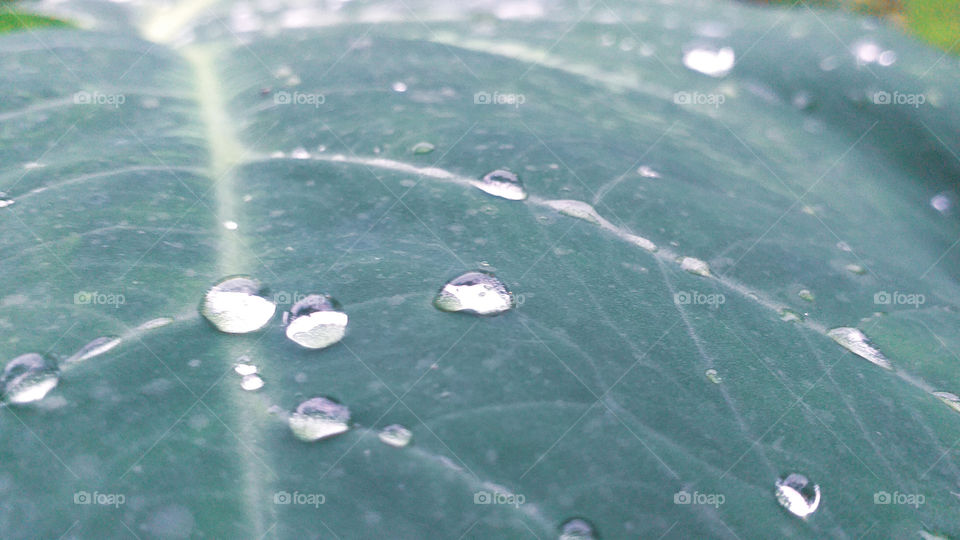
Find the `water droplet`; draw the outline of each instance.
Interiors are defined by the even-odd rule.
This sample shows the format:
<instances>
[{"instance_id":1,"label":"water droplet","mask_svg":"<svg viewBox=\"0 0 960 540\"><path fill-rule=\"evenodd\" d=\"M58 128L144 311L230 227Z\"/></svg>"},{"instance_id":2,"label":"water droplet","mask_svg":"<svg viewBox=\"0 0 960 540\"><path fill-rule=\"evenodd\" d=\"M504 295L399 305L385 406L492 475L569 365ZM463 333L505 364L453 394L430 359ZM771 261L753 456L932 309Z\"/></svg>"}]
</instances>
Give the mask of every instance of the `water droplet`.
<instances>
[{"instance_id":1,"label":"water droplet","mask_svg":"<svg viewBox=\"0 0 960 540\"><path fill-rule=\"evenodd\" d=\"M803 315L792 310L784 308L780 310L780 317L782 321L789 322L800 322L804 320Z\"/></svg>"},{"instance_id":2,"label":"water droplet","mask_svg":"<svg viewBox=\"0 0 960 540\"><path fill-rule=\"evenodd\" d=\"M849 245L849 244L843 241L839 241L838 243L837 241L836 247L841 250L847 252L852 252L852 248Z\"/></svg>"},{"instance_id":3,"label":"water droplet","mask_svg":"<svg viewBox=\"0 0 960 540\"><path fill-rule=\"evenodd\" d=\"M868 64L876 61L881 53L881 50L877 44L870 42L860 42L854 46L854 53L859 63Z\"/></svg>"},{"instance_id":4,"label":"water droplet","mask_svg":"<svg viewBox=\"0 0 960 540\"><path fill-rule=\"evenodd\" d=\"M412 152L415 154L428 154L434 151L435 147L433 144L424 141L416 144L412 147Z\"/></svg>"},{"instance_id":5,"label":"water droplet","mask_svg":"<svg viewBox=\"0 0 960 540\"><path fill-rule=\"evenodd\" d=\"M496 315L504 312L512 308L514 304L513 296L502 282L491 274L473 271L461 275L448 282L440 291L434 299L434 305L442 311L455 312L460 311L480 315Z\"/></svg>"},{"instance_id":6,"label":"water droplet","mask_svg":"<svg viewBox=\"0 0 960 540\"><path fill-rule=\"evenodd\" d=\"M498 169L486 174L480 181L470 181L473 186L489 194L509 200L524 200L528 196L521 181L516 174L506 170Z\"/></svg>"},{"instance_id":7,"label":"water droplet","mask_svg":"<svg viewBox=\"0 0 960 540\"><path fill-rule=\"evenodd\" d=\"M944 192L936 195L930 199L930 205L936 210L941 213L947 213L950 209L952 205L952 201L949 195Z\"/></svg>"},{"instance_id":8,"label":"water droplet","mask_svg":"<svg viewBox=\"0 0 960 540\"><path fill-rule=\"evenodd\" d=\"M733 68L735 61L735 54L733 48L725 47L718 50L707 48L699 47L690 50L685 53L683 57L683 64L689 69L714 77L721 77L727 74Z\"/></svg>"},{"instance_id":9,"label":"water droplet","mask_svg":"<svg viewBox=\"0 0 960 540\"><path fill-rule=\"evenodd\" d=\"M559 540L593 540L597 537L594 527L587 521L581 518L571 518L563 523L560 528L560 533Z\"/></svg>"},{"instance_id":10,"label":"water droplet","mask_svg":"<svg viewBox=\"0 0 960 540\"><path fill-rule=\"evenodd\" d=\"M716 369L707 369L705 373L706 378L715 384L720 384L723 380Z\"/></svg>"},{"instance_id":11,"label":"water droplet","mask_svg":"<svg viewBox=\"0 0 960 540\"><path fill-rule=\"evenodd\" d=\"M36 353L28 353L13 359L5 367L0 380L0 386L3 392L3 399L9 403L18 404L33 402L41 399L59 383L59 369L55 362L51 359Z\"/></svg>"},{"instance_id":12,"label":"water droplet","mask_svg":"<svg viewBox=\"0 0 960 540\"><path fill-rule=\"evenodd\" d=\"M892 365L888 359L877 349L871 344L869 340L859 329L850 327L840 327L832 329L828 332L828 336L833 339L842 346L855 354L881 367L889 370L893 369Z\"/></svg>"},{"instance_id":13,"label":"water droplet","mask_svg":"<svg viewBox=\"0 0 960 540\"><path fill-rule=\"evenodd\" d=\"M121 342L120 338L112 336L106 336L97 338L88 343L63 362L66 363L76 362L88 359L97 356L106 352L117 346Z\"/></svg>"},{"instance_id":14,"label":"water droplet","mask_svg":"<svg viewBox=\"0 0 960 540\"><path fill-rule=\"evenodd\" d=\"M228 333L248 333L264 327L274 315L276 308L275 304L263 296L264 292L258 282L247 277L231 277L223 279L208 290L201 305L201 314L219 330Z\"/></svg>"},{"instance_id":15,"label":"water droplet","mask_svg":"<svg viewBox=\"0 0 960 540\"><path fill-rule=\"evenodd\" d=\"M877 60L878 64L885 67L889 66L896 62L897 58L897 54L891 50L887 50L882 52L879 56Z\"/></svg>"},{"instance_id":16,"label":"water droplet","mask_svg":"<svg viewBox=\"0 0 960 540\"><path fill-rule=\"evenodd\" d=\"M144 331L150 330L162 327L170 324L174 322L174 319L170 317L161 317L152 319L143 323L137 327L137 330Z\"/></svg>"},{"instance_id":17,"label":"water droplet","mask_svg":"<svg viewBox=\"0 0 960 540\"><path fill-rule=\"evenodd\" d=\"M290 157L294 159L302 160L310 158L310 154L305 148L301 147L297 147L290 153Z\"/></svg>"},{"instance_id":18,"label":"water droplet","mask_svg":"<svg viewBox=\"0 0 960 540\"><path fill-rule=\"evenodd\" d=\"M699 259L691 257L682 257L679 261L682 269L688 272L701 276L708 277L711 275L708 263Z\"/></svg>"},{"instance_id":19,"label":"water droplet","mask_svg":"<svg viewBox=\"0 0 960 540\"><path fill-rule=\"evenodd\" d=\"M3 208L12 205L15 201L12 199L0 199L0 208Z\"/></svg>"},{"instance_id":20,"label":"water droplet","mask_svg":"<svg viewBox=\"0 0 960 540\"><path fill-rule=\"evenodd\" d=\"M250 375L258 373L258 368L255 364L248 363L245 361L240 361L234 365L234 371L239 375L243 376Z\"/></svg>"},{"instance_id":21,"label":"water droplet","mask_svg":"<svg viewBox=\"0 0 960 540\"><path fill-rule=\"evenodd\" d=\"M259 389L263 387L264 383L263 379L259 375L255 374L249 374L243 376L241 380L241 388L246 391L254 391Z\"/></svg>"},{"instance_id":22,"label":"water droplet","mask_svg":"<svg viewBox=\"0 0 960 540\"><path fill-rule=\"evenodd\" d=\"M854 274L859 275L863 275L867 273L867 270L863 266L856 264L847 264L845 267L846 270Z\"/></svg>"},{"instance_id":23,"label":"water droplet","mask_svg":"<svg viewBox=\"0 0 960 540\"><path fill-rule=\"evenodd\" d=\"M832 71L838 68L841 61L839 57L833 56L829 56L823 59L822 59L819 65L820 69L824 71Z\"/></svg>"},{"instance_id":24,"label":"water droplet","mask_svg":"<svg viewBox=\"0 0 960 540\"><path fill-rule=\"evenodd\" d=\"M406 92L407 88L407 85L401 81L397 81L392 84L392 90L396 92L401 93Z\"/></svg>"},{"instance_id":25,"label":"water droplet","mask_svg":"<svg viewBox=\"0 0 960 540\"><path fill-rule=\"evenodd\" d=\"M598 226L602 221L599 215L593 207L585 202L574 200L553 200L546 203L562 214L587 221Z\"/></svg>"},{"instance_id":26,"label":"water droplet","mask_svg":"<svg viewBox=\"0 0 960 540\"><path fill-rule=\"evenodd\" d=\"M807 289L803 289L798 292L798 296L802 299L809 302L814 302L815 298L812 292Z\"/></svg>"},{"instance_id":27,"label":"water droplet","mask_svg":"<svg viewBox=\"0 0 960 540\"><path fill-rule=\"evenodd\" d=\"M238 224L234 221L225 221L224 220L223 225L227 230L235 230L238 228Z\"/></svg>"},{"instance_id":28,"label":"water droplet","mask_svg":"<svg viewBox=\"0 0 960 540\"><path fill-rule=\"evenodd\" d=\"M811 482L804 476L800 474L791 474L776 481L776 496L779 503L792 514L804 518L817 510L820 502L820 490L819 486Z\"/></svg>"},{"instance_id":29,"label":"water droplet","mask_svg":"<svg viewBox=\"0 0 960 540\"><path fill-rule=\"evenodd\" d=\"M960 413L960 397L955 394L948 392L933 392L932 394L943 402L950 407Z\"/></svg>"},{"instance_id":30,"label":"water droplet","mask_svg":"<svg viewBox=\"0 0 960 540\"><path fill-rule=\"evenodd\" d=\"M288 421L290 427L295 436L299 439L307 442L311 442L330 437L346 432L349 428L350 412L348 407L330 399L322 397L316 397L301 403L290 417Z\"/></svg>"},{"instance_id":31,"label":"water droplet","mask_svg":"<svg viewBox=\"0 0 960 540\"><path fill-rule=\"evenodd\" d=\"M301 299L292 306L289 312L284 313L284 321L287 337L296 343L306 348L315 349L325 348L340 341L345 334L348 321L348 315L342 312L338 303L327 295L311 294Z\"/></svg>"},{"instance_id":32,"label":"water droplet","mask_svg":"<svg viewBox=\"0 0 960 540\"><path fill-rule=\"evenodd\" d=\"M637 169L637 171L641 176L649 178L659 178L661 177L660 173L648 166L642 166Z\"/></svg>"},{"instance_id":33,"label":"water droplet","mask_svg":"<svg viewBox=\"0 0 960 540\"><path fill-rule=\"evenodd\" d=\"M395 447L404 447L408 445L412 437L411 431L400 425L394 424L383 428L378 435L379 439L386 444Z\"/></svg>"},{"instance_id":34,"label":"water droplet","mask_svg":"<svg viewBox=\"0 0 960 540\"><path fill-rule=\"evenodd\" d=\"M636 235L630 234L626 234L625 238L632 243L648 251L653 252L657 251L657 247L654 243L647 239Z\"/></svg>"}]
</instances>

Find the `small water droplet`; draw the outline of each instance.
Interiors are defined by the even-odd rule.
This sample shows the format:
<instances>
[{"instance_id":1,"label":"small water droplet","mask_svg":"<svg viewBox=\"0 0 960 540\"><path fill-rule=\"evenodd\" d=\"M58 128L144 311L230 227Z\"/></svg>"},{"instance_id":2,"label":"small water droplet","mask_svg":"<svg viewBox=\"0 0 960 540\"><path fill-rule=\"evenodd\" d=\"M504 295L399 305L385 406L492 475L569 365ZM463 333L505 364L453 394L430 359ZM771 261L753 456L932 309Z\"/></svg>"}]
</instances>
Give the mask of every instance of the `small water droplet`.
<instances>
[{"instance_id":1,"label":"small water droplet","mask_svg":"<svg viewBox=\"0 0 960 540\"><path fill-rule=\"evenodd\" d=\"M515 173L502 169L498 169L486 174L481 180L470 181L473 186L491 195L510 200L523 200L527 198L527 194L520 179Z\"/></svg>"},{"instance_id":2,"label":"small water droplet","mask_svg":"<svg viewBox=\"0 0 960 540\"><path fill-rule=\"evenodd\" d=\"M837 241L836 247L841 250L847 252L852 252L852 249L847 242L843 241L839 241L838 243Z\"/></svg>"},{"instance_id":3,"label":"small water droplet","mask_svg":"<svg viewBox=\"0 0 960 540\"><path fill-rule=\"evenodd\" d=\"M944 403L950 407L960 413L960 397L955 394L948 392L934 392L931 394L940 399Z\"/></svg>"},{"instance_id":4,"label":"small water droplet","mask_svg":"<svg viewBox=\"0 0 960 540\"><path fill-rule=\"evenodd\" d=\"M780 320L787 322L802 322L804 319L803 315L792 310L784 308L780 310Z\"/></svg>"},{"instance_id":5,"label":"small water droplet","mask_svg":"<svg viewBox=\"0 0 960 540\"><path fill-rule=\"evenodd\" d=\"M238 229L238 224L234 221L225 221L224 220L223 225L227 230L234 230Z\"/></svg>"},{"instance_id":6,"label":"small water droplet","mask_svg":"<svg viewBox=\"0 0 960 540\"><path fill-rule=\"evenodd\" d=\"M560 528L560 533L559 540L594 540L596 537L596 531L592 524L581 518L571 518L563 523Z\"/></svg>"},{"instance_id":7,"label":"small water droplet","mask_svg":"<svg viewBox=\"0 0 960 540\"><path fill-rule=\"evenodd\" d=\"M930 205L936 210L941 213L947 213L953 205L953 202L950 196L945 191L944 193L940 193L931 198Z\"/></svg>"},{"instance_id":8,"label":"small water droplet","mask_svg":"<svg viewBox=\"0 0 960 540\"><path fill-rule=\"evenodd\" d=\"M635 245L644 249L651 252L656 252L658 248L653 242L645 238L636 235L630 234L626 234L625 238L629 241Z\"/></svg>"},{"instance_id":9,"label":"small water droplet","mask_svg":"<svg viewBox=\"0 0 960 540\"><path fill-rule=\"evenodd\" d=\"M800 474L791 474L776 481L776 496L779 503L792 514L804 518L817 510L820 502L820 489L818 485L811 482L804 476Z\"/></svg>"},{"instance_id":10,"label":"small water droplet","mask_svg":"<svg viewBox=\"0 0 960 540\"><path fill-rule=\"evenodd\" d=\"M863 275L867 273L867 270L863 266L856 264L847 264L845 267L846 270L854 274L859 275Z\"/></svg>"},{"instance_id":11,"label":"small water droplet","mask_svg":"<svg viewBox=\"0 0 960 540\"><path fill-rule=\"evenodd\" d=\"M637 171L642 177L651 178L660 178L661 174L655 170L648 166L642 166L637 169Z\"/></svg>"},{"instance_id":12,"label":"small water droplet","mask_svg":"<svg viewBox=\"0 0 960 540\"><path fill-rule=\"evenodd\" d=\"M41 399L59 383L59 369L54 360L36 353L28 353L15 358L6 365L0 379L0 386L3 392L3 399L9 403L20 404L37 401Z\"/></svg>"},{"instance_id":13,"label":"small water droplet","mask_svg":"<svg viewBox=\"0 0 960 540\"><path fill-rule=\"evenodd\" d=\"M549 206L562 214L587 221L598 226L602 221L599 215L593 207L585 202L574 200L553 200L546 202Z\"/></svg>"},{"instance_id":14,"label":"small water droplet","mask_svg":"<svg viewBox=\"0 0 960 540\"><path fill-rule=\"evenodd\" d=\"M162 327L170 324L174 322L174 319L170 317L161 317L152 319L143 323L137 327L137 330L144 331L150 330Z\"/></svg>"},{"instance_id":15,"label":"small water droplet","mask_svg":"<svg viewBox=\"0 0 960 540\"><path fill-rule=\"evenodd\" d=\"M703 47L698 47L690 50L685 53L683 57L683 64L689 69L714 77L721 77L727 74L733 68L735 61L735 54L733 48L725 47L717 50Z\"/></svg>"},{"instance_id":16,"label":"small water droplet","mask_svg":"<svg viewBox=\"0 0 960 540\"><path fill-rule=\"evenodd\" d=\"M340 341L345 334L348 322L348 315L342 312L338 303L329 296L317 294L311 294L301 299L292 306L289 312L284 313L284 321L287 337L296 343L306 348L318 349L327 347Z\"/></svg>"},{"instance_id":17,"label":"small water droplet","mask_svg":"<svg viewBox=\"0 0 960 540\"><path fill-rule=\"evenodd\" d=\"M885 369L892 370L893 368L889 360L877 349L873 346L863 332L856 328L850 327L839 327L833 329L828 332L828 336L833 339L842 346L855 354Z\"/></svg>"},{"instance_id":18,"label":"small water droplet","mask_svg":"<svg viewBox=\"0 0 960 540\"><path fill-rule=\"evenodd\" d=\"M412 437L412 432L403 426L396 424L395 424L384 427L378 434L379 439L386 444L395 447L404 447L408 445Z\"/></svg>"},{"instance_id":19,"label":"small water droplet","mask_svg":"<svg viewBox=\"0 0 960 540\"><path fill-rule=\"evenodd\" d=\"M66 363L76 362L88 359L97 356L106 352L117 346L121 342L120 338L113 336L105 336L94 339L84 346L63 362Z\"/></svg>"},{"instance_id":20,"label":"small water droplet","mask_svg":"<svg viewBox=\"0 0 960 540\"><path fill-rule=\"evenodd\" d=\"M878 64L885 67L889 66L896 62L897 58L896 52L891 50L887 50L882 52L879 56L877 60Z\"/></svg>"},{"instance_id":21,"label":"small water droplet","mask_svg":"<svg viewBox=\"0 0 960 540\"><path fill-rule=\"evenodd\" d=\"M234 365L234 371L239 375L243 376L250 375L258 373L258 368L257 366L246 361L242 360Z\"/></svg>"},{"instance_id":22,"label":"small water droplet","mask_svg":"<svg viewBox=\"0 0 960 540\"><path fill-rule=\"evenodd\" d=\"M882 51L877 44L870 42L860 42L854 46L854 53L859 63L866 64L876 62Z\"/></svg>"},{"instance_id":23,"label":"small water droplet","mask_svg":"<svg viewBox=\"0 0 960 540\"><path fill-rule=\"evenodd\" d=\"M304 160L310 158L310 154L305 148L301 147L297 147L290 153L290 157L294 159Z\"/></svg>"},{"instance_id":24,"label":"small water droplet","mask_svg":"<svg viewBox=\"0 0 960 540\"><path fill-rule=\"evenodd\" d=\"M0 199L0 208L8 207L9 206L15 203L16 202L12 199Z\"/></svg>"},{"instance_id":25,"label":"small water droplet","mask_svg":"<svg viewBox=\"0 0 960 540\"><path fill-rule=\"evenodd\" d=\"M259 389L263 387L264 383L263 379L258 375L254 373L243 376L240 384L242 389L246 391L254 391Z\"/></svg>"},{"instance_id":26,"label":"small water droplet","mask_svg":"<svg viewBox=\"0 0 960 540\"><path fill-rule=\"evenodd\" d=\"M815 300L814 294L810 290L806 289L802 289L797 293L800 298L806 301L811 302Z\"/></svg>"},{"instance_id":27,"label":"small water droplet","mask_svg":"<svg viewBox=\"0 0 960 540\"><path fill-rule=\"evenodd\" d=\"M419 155L422 154L428 154L434 151L435 147L433 144L424 141L416 144L412 147L412 152Z\"/></svg>"},{"instance_id":28,"label":"small water droplet","mask_svg":"<svg viewBox=\"0 0 960 540\"><path fill-rule=\"evenodd\" d=\"M226 278L211 287L205 295L201 307L201 314L220 331L228 333L248 333L264 327L274 315L277 306L265 297L260 283L250 278L240 276Z\"/></svg>"},{"instance_id":29,"label":"small water droplet","mask_svg":"<svg viewBox=\"0 0 960 540\"><path fill-rule=\"evenodd\" d=\"M679 261L682 269L688 272L705 277L710 277L711 275L708 263L699 259L691 257L682 257Z\"/></svg>"},{"instance_id":30,"label":"small water droplet","mask_svg":"<svg viewBox=\"0 0 960 540\"><path fill-rule=\"evenodd\" d=\"M407 90L407 85L401 81L398 81L393 83L391 87L393 91L400 93L406 92Z\"/></svg>"},{"instance_id":31,"label":"small water droplet","mask_svg":"<svg viewBox=\"0 0 960 540\"><path fill-rule=\"evenodd\" d=\"M348 407L326 397L316 397L301 403L289 418L288 423L292 431L297 438L307 442L311 442L330 437L346 432L349 428L350 412Z\"/></svg>"},{"instance_id":32,"label":"small water droplet","mask_svg":"<svg viewBox=\"0 0 960 540\"><path fill-rule=\"evenodd\" d=\"M715 384L720 384L723 380L716 369L707 369L705 373L706 378Z\"/></svg>"},{"instance_id":33,"label":"small water droplet","mask_svg":"<svg viewBox=\"0 0 960 540\"><path fill-rule=\"evenodd\" d=\"M513 307L514 303L513 296L502 282L493 275L488 273L473 271L461 275L446 283L434 299L434 305L442 311L453 312L461 311L479 315L496 315L507 311Z\"/></svg>"}]
</instances>

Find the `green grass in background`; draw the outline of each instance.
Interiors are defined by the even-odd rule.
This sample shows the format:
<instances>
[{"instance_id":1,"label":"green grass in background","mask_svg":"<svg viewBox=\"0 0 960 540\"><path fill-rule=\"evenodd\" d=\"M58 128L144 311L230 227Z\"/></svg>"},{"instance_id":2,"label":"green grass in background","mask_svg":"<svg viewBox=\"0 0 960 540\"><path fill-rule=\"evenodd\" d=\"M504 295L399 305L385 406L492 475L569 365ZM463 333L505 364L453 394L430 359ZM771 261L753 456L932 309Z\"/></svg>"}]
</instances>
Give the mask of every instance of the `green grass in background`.
<instances>
[{"instance_id":1,"label":"green grass in background","mask_svg":"<svg viewBox=\"0 0 960 540\"><path fill-rule=\"evenodd\" d=\"M0 1L0 33L38 27L56 27L69 26L68 22L49 17L24 13L14 8L15 2L5 1Z\"/></svg>"}]
</instances>

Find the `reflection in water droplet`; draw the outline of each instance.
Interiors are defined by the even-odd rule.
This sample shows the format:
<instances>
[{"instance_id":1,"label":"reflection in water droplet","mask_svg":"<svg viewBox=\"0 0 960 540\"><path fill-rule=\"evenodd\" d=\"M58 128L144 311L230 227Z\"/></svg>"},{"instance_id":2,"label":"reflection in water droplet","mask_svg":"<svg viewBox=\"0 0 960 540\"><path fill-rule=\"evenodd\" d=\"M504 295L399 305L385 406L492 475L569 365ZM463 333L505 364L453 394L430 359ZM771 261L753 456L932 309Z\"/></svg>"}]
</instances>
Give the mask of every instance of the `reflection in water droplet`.
<instances>
[{"instance_id":1,"label":"reflection in water droplet","mask_svg":"<svg viewBox=\"0 0 960 540\"><path fill-rule=\"evenodd\" d=\"M327 347L340 341L345 334L348 322L348 315L339 310L339 304L329 296L317 294L311 294L296 302L284 316L287 337L296 343L306 348L318 349Z\"/></svg>"},{"instance_id":2,"label":"reflection in water droplet","mask_svg":"<svg viewBox=\"0 0 960 540\"><path fill-rule=\"evenodd\" d=\"M4 400L10 403L17 404L28 403L42 399L49 391L56 387L59 381L59 370L54 360L36 353L28 353L13 359L5 367L0 380Z\"/></svg>"},{"instance_id":3,"label":"reflection in water droplet","mask_svg":"<svg viewBox=\"0 0 960 540\"><path fill-rule=\"evenodd\" d=\"M948 392L933 392L932 394L943 402L950 407L960 413L960 397L955 394Z\"/></svg>"},{"instance_id":4,"label":"reflection in water droplet","mask_svg":"<svg viewBox=\"0 0 960 540\"><path fill-rule=\"evenodd\" d=\"M931 198L930 205L936 210L941 213L947 213L950 209L952 205L952 200L945 191L944 193L940 193Z\"/></svg>"},{"instance_id":5,"label":"reflection in water droplet","mask_svg":"<svg viewBox=\"0 0 960 540\"><path fill-rule=\"evenodd\" d=\"M386 444L395 447L404 447L408 445L412 437L411 431L400 425L394 424L383 428L378 435L379 439Z\"/></svg>"},{"instance_id":6,"label":"reflection in water droplet","mask_svg":"<svg viewBox=\"0 0 960 540\"><path fill-rule=\"evenodd\" d=\"M288 420L289 425L294 435L300 440L311 442L330 437L346 432L349 428L350 412L348 407L330 399L322 397L315 397L300 404Z\"/></svg>"},{"instance_id":7,"label":"reflection in water droplet","mask_svg":"<svg viewBox=\"0 0 960 540\"><path fill-rule=\"evenodd\" d=\"M688 272L706 277L711 275L708 263L699 259L691 257L683 257L679 260L682 269Z\"/></svg>"},{"instance_id":8,"label":"reflection in water droplet","mask_svg":"<svg viewBox=\"0 0 960 540\"><path fill-rule=\"evenodd\" d=\"M780 317L782 321L789 322L800 322L804 320L803 315L792 310L784 308L780 310Z\"/></svg>"},{"instance_id":9,"label":"reflection in water droplet","mask_svg":"<svg viewBox=\"0 0 960 540\"><path fill-rule=\"evenodd\" d=\"M587 521L581 518L572 518L561 524L559 540L593 540L597 537L594 527Z\"/></svg>"},{"instance_id":10,"label":"reflection in water droplet","mask_svg":"<svg viewBox=\"0 0 960 540\"><path fill-rule=\"evenodd\" d=\"M263 379L259 375L255 374L249 374L243 376L241 380L241 388L246 391L252 391L257 390L263 387L264 383Z\"/></svg>"},{"instance_id":11,"label":"reflection in water droplet","mask_svg":"<svg viewBox=\"0 0 960 540\"><path fill-rule=\"evenodd\" d=\"M94 339L64 361L64 363L76 362L88 359L97 356L106 352L117 346L121 342L120 338L112 336L105 336Z\"/></svg>"},{"instance_id":12,"label":"reflection in water droplet","mask_svg":"<svg viewBox=\"0 0 960 540\"><path fill-rule=\"evenodd\" d=\"M858 275L862 275L866 274L867 270L863 266L856 264L847 264L845 267L846 270L854 274Z\"/></svg>"},{"instance_id":13,"label":"reflection in water droplet","mask_svg":"<svg viewBox=\"0 0 960 540\"><path fill-rule=\"evenodd\" d=\"M275 304L263 296L264 292L259 282L247 277L230 277L218 282L207 291L201 306L201 314L220 331L228 333L248 333L264 327L274 315L276 308Z\"/></svg>"},{"instance_id":14,"label":"reflection in water droplet","mask_svg":"<svg viewBox=\"0 0 960 540\"><path fill-rule=\"evenodd\" d=\"M509 200L526 200L527 194L519 177L512 172L502 169L498 169L486 174L481 180L470 181L473 186L489 194Z\"/></svg>"},{"instance_id":15,"label":"reflection in water droplet","mask_svg":"<svg viewBox=\"0 0 960 540\"><path fill-rule=\"evenodd\" d=\"M513 296L502 282L491 274L473 271L463 274L446 283L434 299L434 305L442 311L455 312L460 311L480 315L496 315L504 312L512 308L514 304Z\"/></svg>"},{"instance_id":16,"label":"reflection in water droplet","mask_svg":"<svg viewBox=\"0 0 960 540\"><path fill-rule=\"evenodd\" d=\"M709 369L705 371L706 378L715 384L721 383L723 379L718 373L717 369Z\"/></svg>"},{"instance_id":17,"label":"reflection in water droplet","mask_svg":"<svg viewBox=\"0 0 960 540\"><path fill-rule=\"evenodd\" d=\"M819 486L811 482L804 476L800 474L791 474L776 481L776 496L779 503L792 514L804 518L817 510L820 502L820 490Z\"/></svg>"},{"instance_id":18,"label":"reflection in water droplet","mask_svg":"<svg viewBox=\"0 0 960 540\"><path fill-rule=\"evenodd\" d=\"M419 142L412 147L412 152L415 154L426 154L430 153L434 151L435 147L434 145L428 142Z\"/></svg>"},{"instance_id":19,"label":"reflection in water droplet","mask_svg":"<svg viewBox=\"0 0 960 540\"><path fill-rule=\"evenodd\" d=\"M888 359L877 349L873 346L865 335L859 329L850 327L840 327L832 329L828 332L828 336L833 339L842 346L857 355L881 367L889 370L893 369L892 365Z\"/></svg>"},{"instance_id":20,"label":"reflection in water droplet","mask_svg":"<svg viewBox=\"0 0 960 540\"><path fill-rule=\"evenodd\" d=\"M397 81L392 84L392 90L399 93L406 92L407 88L407 85L401 81Z\"/></svg>"},{"instance_id":21,"label":"reflection in water droplet","mask_svg":"<svg viewBox=\"0 0 960 540\"><path fill-rule=\"evenodd\" d=\"M809 302L814 302L815 298L812 292L806 289L803 289L798 292L798 296L802 299Z\"/></svg>"},{"instance_id":22,"label":"reflection in water droplet","mask_svg":"<svg viewBox=\"0 0 960 540\"><path fill-rule=\"evenodd\" d=\"M690 50L683 55L683 64L689 69L714 77L721 77L727 74L733 68L735 61L735 56L733 48L725 47L718 50L703 47L699 47Z\"/></svg>"}]
</instances>

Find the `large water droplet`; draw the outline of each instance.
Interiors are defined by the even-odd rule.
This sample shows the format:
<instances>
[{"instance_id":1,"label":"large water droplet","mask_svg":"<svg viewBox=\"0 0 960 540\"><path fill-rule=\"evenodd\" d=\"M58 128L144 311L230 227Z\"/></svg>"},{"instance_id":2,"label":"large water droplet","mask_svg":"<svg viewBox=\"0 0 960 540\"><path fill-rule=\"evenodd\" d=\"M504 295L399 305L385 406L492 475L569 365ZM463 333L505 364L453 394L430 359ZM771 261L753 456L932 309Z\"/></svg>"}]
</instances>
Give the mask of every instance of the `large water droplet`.
<instances>
[{"instance_id":1,"label":"large water droplet","mask_svg":"<svg viewBox=\"0 0 960 540\"><path fill-rule=\"evenodd\" d=\"M461 275L448 282L440 291L434 299L434 305L441 310L451 312L461 311L479 315L496 315L504 312L512 308L514 304L513 296L502 282L491 274L473 271Z\"/></svg>"},{"instance_id":2,"label":"large water droplet","mask_svg":"<svg viewBox=\"0 0 960 540\"><path fill-rule=\"evenodd\" d=\"M9 403L18 404L33 402L41 399L59 383L59 370L56 362L51 359L36 353L28 353L15 358L6 365L0 379L0 386L3 392L3 399Z\"/></svg>"},{"instance_id":3,"label":"large water droplet","mask_svg":"<svg viewBox=\"0 0 960 540\"><path fill-rule=\"evenodd\" d=\"M393 424L382 429L378 435L379 439L386 444L395 447L404 447L408 445L412 437L411 431L401 425Z\"/></svg>"},{"instance_id":4,"label":"large water droplet","mask_svg":"<svg viewBox=\"0 0 960 540\"><path fill-rule=\"evenodd\" d=\"M317 294L311 294L296 302L284 316L287 337L296 343L306 348L317 349L324 348L340 341L345 334L348 321L348 315L339 310L339 304L329 296Z\"/></svg>"},{"instance_id":5,"label":"large water droplet","mask_svg":"<svg viewBox=\"0 0 960 540\"><path fill-rule=\"evenodd\" d=\"M259 282L243 276L226 278L208 289L201 306L201 312L218 330L228 333L248 333L264 327L274 315L276 308L275 304L266 298Z\"/></svg>"},{"instance_id":6,"label":"large water droplet","mask_svg":"<svg viewBox=\"0 0 960 540\"><path fill-rule=\"evenodd\" d=\"M419 155L422 154L426 154L430 153L434 151L435 147L434 145L428 142L419 142L412 147L412 152Z\"/></svg>"},{"instance_id":7,"label":"large water droplet","mask_svg":"<svg viewBox=\"0 0 960 540\"><path fill-rule=\"evenodd\" d=\"M960 413L960 397L955 394L948 392L933 392L932 394L939 399L944 403L950 407Z\"/></svg>"},{"instance_id":8,"label":"large water droplet","mask_svg":"<svg viewBox=\"0 0 960 540\"><path fill-rule=\"evenodd\" d=\"M106 352L117 346L122 340L118 337L110 336L105 336L94 339L84 346L63 362L66 363L76 362L88 359L97 356Z\"/></svg>"},{"instance_id":9,"label":"large water droplet","mask_svg":"<svg viewBox=\"0 0 960 540\"><path fill-rule=\"evenodd\" d=\"M259 389L263 387L264 383L263 379L259 375L255 374L247 374L242 377L240 385L243 390L248 391L254 391Z\"/></svg>"},{"instance_id":10,"label":"large water droplet","mask_svg":"<svg viewBox=\"0 0 960 540\"><path fill-rule=\"evenodd\" d=\"M691 257L683 257L679 261L682 269L688 272L701 276L708 277L711 275L709 265L705 261Z\"/></svg>"},{"instance_id":11,"label":"large water droplet","mask_svg":"<svg viewBox=\"0 0 960 540\"><path fill-rule=\"evenodd\" d=\"M718 50L702 47L698 47L690 50L683 55L683 62L686 67L692 70L714 77L721 77L725 75L733 68L735 61L735 54L733 48L725 47Z\"/></svg>"},{"instance_id":12,"label":"large water droplet","mask_svg":"<svg viewBox=\"0 0 960 540\"><path fill-rule=\"evenodd\" d=\"M881 367L889 370L893 369L892 365L888 359L877 349L873 346L865 335L859 329L850 327L841 327L832 329L828 332L828 336L833 339L842 346L857 355Z\"/></svg>"},{"instance_id":13,"label":"large water droplet","mask_svg":"<svg viewBox=\"0 0 960 540\"><path fill-rule=\"evenodd\" d=\"M820 502L820 490L819 486L811 482L804 476L800 474L791 474L776 481L776 496L779 503L792 514L804 518L817 510Z\"/></svg>"},{"instance_id":14,"label":"large water droplet","mask_svg":"<svg viewBox=\"0 0 960 540\"><path fill-rule=\"evenodd\" d=\"M593 526L587 521L581 518L573 518L564 522L561 526L559 540L594 540L596 537L596 532Z\"/></svg>"},{"instance_id":15,"label":"large water droplet","mask_svg":"<svg viewBox=\"0 0 960 540\"><path fill-rule=\"evenodd\" d=\"M290 428L297 438L304 441L311 442L330 437L346 432L349 428L350 412L348 407L330 399L322 397L316 397L301 403L290 417L288 421Z\"/></svg>"},{"instance_id":16,"label":"large water droplet","mask_svg":"<svg viewBox=\"0 0 960 540\"><path fill-rule=\"evenodd\" d=\"M523 200L527 198L527 194L519 177L514 173L506 170L498 169L487 174L479 181L475 180L470 182L473 186L491 195L510 200Z\"/></svg>"}]
</instances>

